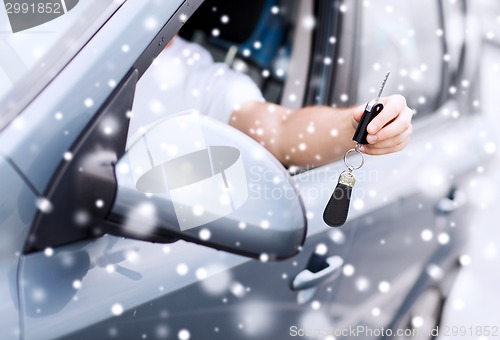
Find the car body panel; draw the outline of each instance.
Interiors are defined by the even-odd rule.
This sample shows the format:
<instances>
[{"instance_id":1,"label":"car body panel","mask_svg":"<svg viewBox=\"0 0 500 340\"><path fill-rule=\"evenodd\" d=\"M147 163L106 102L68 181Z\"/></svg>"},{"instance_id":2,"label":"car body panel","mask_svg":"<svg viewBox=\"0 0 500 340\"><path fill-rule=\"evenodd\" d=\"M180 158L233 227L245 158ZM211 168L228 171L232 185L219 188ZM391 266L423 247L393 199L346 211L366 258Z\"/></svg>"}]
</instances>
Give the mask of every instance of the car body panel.
<instances>
[{"instance_id":1,"label":"car body panel","mask_svg":"<svg viewBox=\"0 0 500 340\"><path fill-rule=\"evenodd\" d=\"M457 139L460 131L468 125L480 129L489 129L478 119L471 118L466 122L456 122L440 134L432 133L409 146L406 162L400 162L400 156L392 156L393 161L379 159L397 171L381 175L376 183L360 180L359 185L367 190L376 190L377 197L365 200L364 210L351 210L350 222L340 230L349 234L344 228L351 228L356 234L350 242L353 246L351 254L325 234L336 230L328 229L322 221L315 223L316 216L321 216L327 197L317 200L305 198L304 203L309 215L308 239L301 254L289 260L271 264L211 250L181 241L165 246L127 240L120 240L103 252L108 254L131 251L137 263L124 260L122 267L140 273L141 278L135 281L118 272L107 273L105 268L92 268L82 282L82 288L77 292L78 302L71 301L61 315L47 316L55 322L63 315L88 311L87 319L96 313L106 320L71 334L71 338L101 337L111 334L155 335L155 331L175 334L182 329L189 329L192 336L211 334L215 337L233 337L239 335L287 338L291 327L296 326L306 328L332 326L324 321L335 319L337 327L361 324L370 324L378 327L387 325L399 306L394 300L403 301L422 272L426 273L426 268L434 252L443 246L442 257L447 249L462 248L464 239L456 239L451 231L449 244L440 246L436 239L437 233L434 224L427 227L436 234L431 242L424 242L421 238L422 224L415 223L413 228L395 223L394 217L404 214L406 220L434 221L435 216L432 207L425 216L412 206L430 196L419 196L421 186L413 171L424 158L437 166L446 168L446 162L453 162L456 175L465 172L479 160L473 148L466 148L468 159L443 157L446 148L435 150L435 154L430 160L424 144L446 137ZM319 286L312 299L300 304L299 294L289 289L292 279L301 269L306 267L308 258L320 243L326 244L330 254L338 254L356 268L353 276L343 276ZM323 190L325 182L311 172L298 175L299 189L302 193L310 193L314 190ZM460 133L461 141L469 146L480 143L473 132L466 136ZM111 317L111 305L121 303L126 311L121 315ZM378 291L378 284L384 280L390 283L390 294ZM190 269L184 277L175 270L179 264L184 264ZM358 289L360 276L369 279L366 290ZM399 197L388 204L379 193L384 193L391 197ZM35 322L46 328L48 318L42 316ZM366 166L376 167L379 160L371 157ZM372 309L379 307L384 313L378 317L372 315ZM322 307L318 310L310 308L312 301L319 301ZM311 171L332 171L334 165ZM389 215L383 207L392 207L393 213ZM372 220L370 225L355 222ZM103 245L111 239L95 241ZM96 288L91 291L86 282ZM318 324L310 324L311 320L317 320ZM211 273L206 279L203 272ZM267 318L274 324L269 327ZM458 225L456 231L463 235ZM218 288L210 290L211 284ZM402 197L413 197L410 201ZM386 186L391 180L394 185ZM385 269L380 271L381 262ZM330 183L332 191L335 183ZM393 254L398 254L397 262Z\"/></svg>"},{"instance_id":2,"label":"car body panel","mask_svg":"<svg viewBox=\"0 0 500 340\"><path fill-rule=\"evenodd\" d=\"M247 258L216 251L212 249L181 241L166 245L120 238L105 236L94 241L57 248L49 262L43 253L36 253L23 257L22 277L29 276L34 283L47 291L47 295L53 298L44 305L30 299L25 299L25 314L26 338L50 338L63 336L114 316L112 307L119 304L124 311L133 310L136 306L174 292L198 281L196 274L197 269L208 267L208 273L214 275L219 272L228 270L237 265L249 261ZM33 278L29 269L41 264L52 269L51 279L46 280L42 276ZM57 264L66 259L75 264L70 270ZM179 275L178 270L184 266L188 269L186 275ZM24 296L32 290L32 286L25 289ZM74 287L74 279L79 281ZM216 264L211 268L210 263Z\"/></svg>"},{"instance_id":3,"label":"car body panel","mask_svg":"<svg viewBox=\"0 0 500 340\"><path fill-rule=\"evenodd\" d=\"M31 222L36 212L36 197L30 188L12 165L1 156L0 157L0 208L0 230L2 234L0 241L0 314L3 316L0 319L0 325L4 331L4 336L8 338L16 338L20 336L22 324L22 315L19 308L18 281L18 266L24 244L31 226Z\"/></svg>"}]
</instances>

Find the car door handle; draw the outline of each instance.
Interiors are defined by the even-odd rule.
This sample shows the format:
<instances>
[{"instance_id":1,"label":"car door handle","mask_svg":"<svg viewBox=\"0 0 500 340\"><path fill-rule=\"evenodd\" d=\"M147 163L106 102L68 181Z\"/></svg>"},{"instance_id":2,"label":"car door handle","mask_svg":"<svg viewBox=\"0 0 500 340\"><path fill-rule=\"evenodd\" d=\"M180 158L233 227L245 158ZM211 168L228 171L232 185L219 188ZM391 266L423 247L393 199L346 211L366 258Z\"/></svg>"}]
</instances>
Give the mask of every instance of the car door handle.
<instances>
[{"instance_id":1,"label":"car door handle","mask_svg":"<svg viewBox=\"0 0 500 340\"><path fill-rule=\"evenodd\" d=\"M332 279L338 275L342 266L344 262L342 258L336 255L327 258L326 261L328 266L321 270L317 272L313 272L308 269L304 269L295 276L292 282L291 289L296 291L301 290L308 289L316 286L327 279Z\"/></svg>"},{"instance_id":2,"label":"car door handle","mask_svg":"<svg viewBox=\"0 0 500 340\"><path fill-rule=\"evenodd\" d=\"M453 189L448 196L441 199L437 202L436 207L436 212L443 214L448 214L464 206L467 200L466 194L462 190Z\"/></svg>"}]
</instances>

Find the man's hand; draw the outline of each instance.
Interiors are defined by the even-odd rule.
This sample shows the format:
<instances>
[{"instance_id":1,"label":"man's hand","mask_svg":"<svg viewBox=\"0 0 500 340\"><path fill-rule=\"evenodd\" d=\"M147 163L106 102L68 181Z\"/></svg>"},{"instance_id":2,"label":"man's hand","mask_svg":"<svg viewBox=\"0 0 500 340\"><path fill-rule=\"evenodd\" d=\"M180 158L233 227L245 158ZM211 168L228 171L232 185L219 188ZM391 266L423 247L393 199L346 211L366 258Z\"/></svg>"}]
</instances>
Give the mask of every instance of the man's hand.
<instances>
[{"instance_id":1,"label":"man's hand","mask_svg":"<svg viewBox=\"0 0 500 340\"><path fill-rule=\"evenodd\" d=\"M245 133L267 148L281 162L286 166L293 165L308 167L323 165L342 158L347 150L351 149L354 145L352 138L355 130L364 111L365 105L355 108L340 109L323 106L306 107L295 111L290 110L282 106L270 103L249 102L233 112L229 124ZM380 155L400 151L409 143L409 137L412 131L411 122L413 112L407 107L404 97L395 95L380 100L384 106L383 111L369 124L368 129L369 134L367 138L370 144L362 146L361 151L371 155Z\"/></svg>"},{"instance_id":2,"label":"man's hand","mask_svg":"<svg viewBox=\"0 0 500 340\"><path fill-rule=\"evenodd\" d=\"M367 140L369 144L362 146L360 150L365 153L371 155L380 155L387 154L399 151L409 144L412 127L411 121L413 116L413 111L406 105L406 101L404 97L400 95L394 95L389 97L379 99L384 106L382 112L375 117L367 127L368 133ZM364 112L365 104L355 109L352 116L353 127L356 128Z\"/></svg>"}]
</instances>

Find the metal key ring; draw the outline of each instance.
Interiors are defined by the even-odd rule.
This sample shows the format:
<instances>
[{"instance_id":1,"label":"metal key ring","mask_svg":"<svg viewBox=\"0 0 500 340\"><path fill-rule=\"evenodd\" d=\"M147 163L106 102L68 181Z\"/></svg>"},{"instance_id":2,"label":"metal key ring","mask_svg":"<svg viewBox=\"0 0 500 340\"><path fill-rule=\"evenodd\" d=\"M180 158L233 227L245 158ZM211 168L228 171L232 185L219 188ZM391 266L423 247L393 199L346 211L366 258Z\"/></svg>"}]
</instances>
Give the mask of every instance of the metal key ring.
<instances>
[{"instance_id":1,"label":"metal key ring","mask_svg":"<svg viewBox=\"0 0 500 340\"><path fill-rule=\"evenodd\" d=\"M359 146L357 144L356 148L355 148L348 150L344 156L344 162L347 168L351 170L355 170L359 169L364 165L365 161L363 153L359 150ZM361 157L361 161L360 165L356 167L352 165L350 165L347 161L347 156L351 153L352 153L354 152L358 153Z\"/></svg>"}]
</instances>

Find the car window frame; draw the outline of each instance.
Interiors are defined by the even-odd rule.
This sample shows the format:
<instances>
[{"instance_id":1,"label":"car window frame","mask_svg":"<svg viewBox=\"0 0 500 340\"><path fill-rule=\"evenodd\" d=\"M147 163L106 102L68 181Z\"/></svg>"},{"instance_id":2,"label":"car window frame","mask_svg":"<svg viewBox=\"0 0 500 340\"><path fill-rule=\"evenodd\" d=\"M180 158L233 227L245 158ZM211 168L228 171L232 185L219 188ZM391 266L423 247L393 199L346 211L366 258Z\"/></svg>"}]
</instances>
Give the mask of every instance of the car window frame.
<instances>
[{"instance_id":1,"label":"car window frame","mask_svg":"<svg viewBox=\"0 0 500 340\"><path fill-rule=\"evenodd\" d=\"M316 0L314 3L314 10L315 28L313 36L313 47L311 53L307 83L307 87L305 97L303 104L306 106L315 105L331 105L332 98L335 94L335 85L334 80L340 77L339 73L340 69L336 61L341 54L341 48L339 36L343 34L344 29L342 14L339 10L340 0L329 1L327 0ZM323 61L327 57L331 58L332 62L328 64ZM330 37L336 37L336 42L330 43Z\"/></svg>"},{"instance_id":2,"label":"car window frame","mask_svg":"<svg viewBox=\"0 0 500 340\"><path fill-rule=\"evenodd\" d=\"M357 96L357 84L360 78L360 50L356 43L360 39L361 29L361 12L363 8L359 1L353 0L347 0L341 4L347 8L342 14L342 25L337 38L338 51L337 56L343 58L343 62L342 67L337 70L335 78L330 79L331 84L329 85L331 89L330 102L325 104L329 105L347 107L358 104L355 99ZM441 72L439 92L434 99L433 110L429 111L424 114L415 116L416 120L420 120L422 116L434 115L450 98L448 92L448 87L451 82L451 72L448 64L443 58L439 60ZM434 4L437 6L439 22L439 28L443 29L443 37L440 41L443 56L448 50L448 45L444 11L442 2L439 2ZM340 101L340 96L347 94L347 100L342 100L342 105L338 105ZM335 10L340 13L340 6Z\"/></svg>"},{"instance_id":3,"label":"car window frame","mask_svg":"<svg viewBox=\"0 0 500 340\"><path fill-rule=\"evenodd\" d=\"M0 98L0 107L8 109L0 115L0 132L7 126L49 85L64 69L106 23L122 6L128 0L123 0L120 4L110 0L105 11L99 14L99 18L93 22L90 27L85 27L78 35L75 39L75 45L80 47L74 50L69 49L61 53L57 48L64 47L62 40L55 44L49 51L27 74L23 75L17 83ZM49 67L43 66L48 64ZM36 78L35 82L32 78Z\"/></svg>"}]
</instances>

